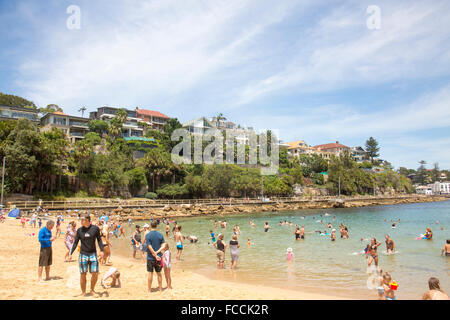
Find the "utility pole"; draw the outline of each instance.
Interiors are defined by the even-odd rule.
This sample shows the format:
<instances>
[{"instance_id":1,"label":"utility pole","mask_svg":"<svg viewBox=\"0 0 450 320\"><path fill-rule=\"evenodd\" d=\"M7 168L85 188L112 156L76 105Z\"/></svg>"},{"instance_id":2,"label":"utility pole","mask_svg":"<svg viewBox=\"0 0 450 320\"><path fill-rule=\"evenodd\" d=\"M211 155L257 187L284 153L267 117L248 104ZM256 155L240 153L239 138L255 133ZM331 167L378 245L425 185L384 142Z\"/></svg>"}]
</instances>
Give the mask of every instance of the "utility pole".
<instances>
[{"instance_id":1,"label":"utility pole","mask_svg":"<svg viewBox=\"0 0 450 320\"><path fill-rule=\"evenodd\" d=\"M3 157L3 164L2 175L2 179L1 196L1 209L3 212L3 202L4 186L4 181L5 167L5 163L6 157Z\"/></svg>"},{"instance_id":2,"label":"utility pole","mask_svg":"<svg viewBox=\"0 0 450 320\"><path fill-rule=\"evenodd\" d=\"M339 194L339 199L340 197L340 192L341 194L340 189L340 175L339 177L338 184L338 188L339 192L338 190Z\"/></svg>"}]
</instances>

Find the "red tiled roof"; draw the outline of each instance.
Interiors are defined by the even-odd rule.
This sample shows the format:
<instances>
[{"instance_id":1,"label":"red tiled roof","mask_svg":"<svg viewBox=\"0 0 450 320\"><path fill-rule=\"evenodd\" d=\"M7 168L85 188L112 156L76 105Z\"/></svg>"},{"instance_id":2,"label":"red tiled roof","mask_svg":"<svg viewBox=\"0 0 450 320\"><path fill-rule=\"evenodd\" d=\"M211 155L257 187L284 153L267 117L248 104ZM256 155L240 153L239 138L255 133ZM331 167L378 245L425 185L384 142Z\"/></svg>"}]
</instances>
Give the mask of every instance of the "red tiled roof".
<instances>
[{"instance_id":1,"label":"red tiled roof","mask_svg":"<svg viewBox=\"0 0 450 320\"><path fill-rule=\"evenodd\" d=\"M313 148L318 149L324 150L336 148L350 148L337 142L335 143L331 143L319 145L313 147Z\"/></svg>"},{"instance_id":2,"label":"red tiled roof","mask_svg":"<svg viewBox=\"0 0 450 320\"><path fill-rule=\"evenodd\" d=\"M53 114L62 115L66 116L68 115L64 113L59 111L55 111L54 113L53 111Z\"/></svg>"},{"instance_id":3,"label":"red tiled roof","mask_svg":"<svg viewBox=\"0 0 450 320\"><path fill-rule=\"evenodd\" d=\"M148 116L158 117L162 118L166 118L168 119L169 117L157 111L141 109L136 109L137 114L140 114Z\"/></svg>"}]
</instances>

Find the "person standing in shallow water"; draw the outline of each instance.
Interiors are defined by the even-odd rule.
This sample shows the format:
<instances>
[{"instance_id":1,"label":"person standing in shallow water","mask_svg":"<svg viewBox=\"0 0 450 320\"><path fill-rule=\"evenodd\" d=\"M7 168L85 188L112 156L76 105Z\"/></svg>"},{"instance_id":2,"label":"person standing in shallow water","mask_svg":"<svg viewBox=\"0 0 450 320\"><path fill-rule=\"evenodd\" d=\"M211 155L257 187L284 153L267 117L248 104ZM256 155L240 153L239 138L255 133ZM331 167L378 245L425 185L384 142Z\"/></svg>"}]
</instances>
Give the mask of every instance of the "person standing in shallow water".
<instances>
[{"instance_id":1,"label":"person standing in shallow water","mask_svg":"<svg viewBox=\"0 0 450 320\"><path fill-rule=\"evenodd\" d=\"M240 246L237 239L237 235L233 235L232 238L229 243L231 258L230 269L236 269L239 257L239 250Z\"/></svg>"},{"instance_id":2,"label":"person standing in shallow water","mask_svg":"<svg viewBox=\"0 0 450 320\"><path fill-rule=\"evenodd\" d=\"M177 230L174 236L174 241L175 239L177 251L176 260L180 261L181 259L182 252L183 248L183 242L184 244L183 237L181 231L182 227L178 225Z\"/></svg>"},{"instance_id":3,"label":"person standing in shallow water","mask_svg":"<svg viewBox=\"0 0 450 320\"><path fill-rule=\"evenodd\" d=\"M368 266L370 267L373 261L375 262L375 266L378 266L378 256L377 249L381 244L381 242L377 242L377 241L374 237L373 239L372 237L371 242L369 249Z\"/></svg>"},{"instance_id":4,"label":"person standing in shallow water","mask_svg":"<svg viewBox=\"0 0 450 320\"><path fill-rule=\"evenodd\" d=\"M388 254L393 253L394 253L395 249L395 244L393 240L388 236L390 235L387 235L385 236L386 240L386 251Z\"/></svg>"},{"instance_id":5,"label":"person standing in shallow water","mask_svg":"<svg viewBox=\"0 0 450 320\"><path fill-rule=\"evenodd\" d=\"M270 226L268 222L265 222L264 228L264 232L268 232L268 231L270 228Z\"/></svg>"}]
</instances>

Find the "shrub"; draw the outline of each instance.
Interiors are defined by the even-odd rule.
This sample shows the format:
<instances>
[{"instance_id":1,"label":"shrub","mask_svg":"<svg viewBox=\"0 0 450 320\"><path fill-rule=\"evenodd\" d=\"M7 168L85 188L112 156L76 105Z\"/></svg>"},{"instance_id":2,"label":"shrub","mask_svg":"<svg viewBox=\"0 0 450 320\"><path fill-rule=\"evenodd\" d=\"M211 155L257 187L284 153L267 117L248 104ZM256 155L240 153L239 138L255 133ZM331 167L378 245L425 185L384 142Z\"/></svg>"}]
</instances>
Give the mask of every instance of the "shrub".
<instances>
[{"instance_id":1,"label":"shrub","mask_svg":"<svg viewBox=\"0 0 450 320\"><path fill-rule=\"evenodd\" d=\"M157 194L152 192L148 192L145 194L145 198L150 199L155 199L157 198Z\"/></svg>"}]
</instances>

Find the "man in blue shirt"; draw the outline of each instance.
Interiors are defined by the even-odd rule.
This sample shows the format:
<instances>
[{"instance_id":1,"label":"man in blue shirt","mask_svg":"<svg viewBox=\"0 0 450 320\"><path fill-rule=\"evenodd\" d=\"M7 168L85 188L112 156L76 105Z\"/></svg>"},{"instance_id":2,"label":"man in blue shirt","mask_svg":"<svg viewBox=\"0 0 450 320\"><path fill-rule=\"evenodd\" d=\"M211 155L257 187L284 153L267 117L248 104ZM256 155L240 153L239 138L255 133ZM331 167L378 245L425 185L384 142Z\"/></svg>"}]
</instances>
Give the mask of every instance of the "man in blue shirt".
<instances>
[{"instance_id":1,"label":"man in blue shirt","mask_svg":"<svg viewBox=\"0 0 450 320\"><path fill-rule=\"evenodd\" d=\"M39 260L38 277L40 282L42 279L42 275L43 267L45 267L46 276L45 280L50 280L49 274L50 272L50 267L52 264L52 243L55 239L55 237L52 237L52 233L51 231L54 226L54 221L48 220L46 226L40 229L38 238L41 245Z\"/></svg>"},{"instance_id":2,"label":"man in blue shirt","mask_svg":"<svg viewBox=\"0 0 450 320\"><path fill-rule=\"evenodd\" d=\"M151 293L151 289L153 276L153 270L157 272L158 282L160 292L162 292L162 286L161 263L161 258L162 254L161 252L165 247L165 241L163 235L157 231L157 222L152 220L151 225L151 230L145 237L145 248L147 248L147 260L148 282L148 292Z\"/></svg>"}]
</instances>

